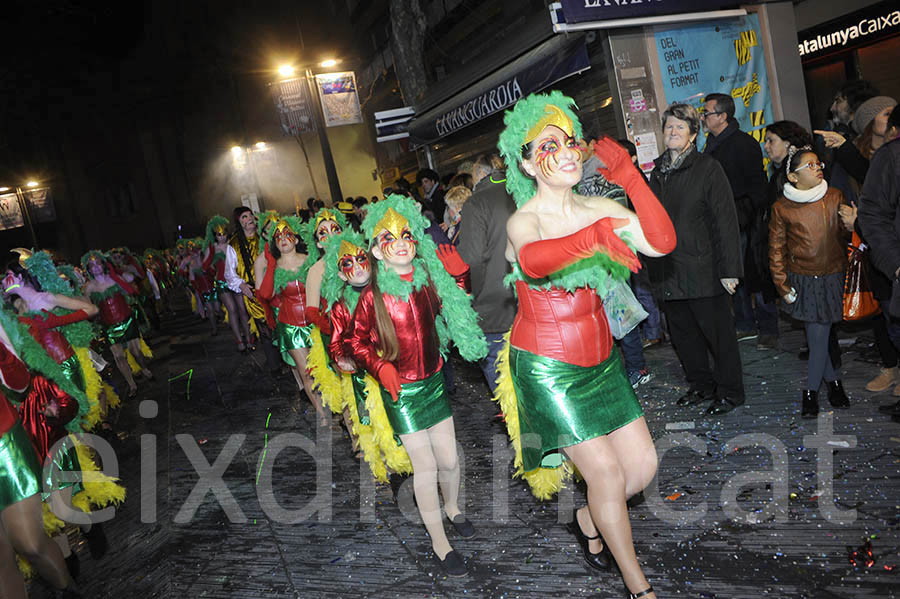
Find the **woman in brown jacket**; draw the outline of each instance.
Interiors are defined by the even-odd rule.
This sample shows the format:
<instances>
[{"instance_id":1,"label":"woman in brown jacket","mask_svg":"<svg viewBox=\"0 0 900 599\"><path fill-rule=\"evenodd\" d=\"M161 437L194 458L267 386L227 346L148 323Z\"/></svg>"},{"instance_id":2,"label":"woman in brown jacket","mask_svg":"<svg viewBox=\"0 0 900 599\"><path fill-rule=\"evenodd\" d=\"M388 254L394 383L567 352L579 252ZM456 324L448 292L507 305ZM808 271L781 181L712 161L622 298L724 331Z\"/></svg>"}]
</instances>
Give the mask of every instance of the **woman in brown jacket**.
<instances>
[{"instance_id":1,"label":"woman in brown jacket","mask_svg":"<svg viewBox=\"0 0 900 599\"><path fill-rule=\"evenodd\" d=\"M810 351L808 366L808 385L802 396L802 418L815 418L818 412L818 390L824 377L828 390L828 400L834 408L848 408L849 401L828 356L828 338L832 323L842 321L842 301L846 255L843 226L838 210L843 201L843 195L838 189L829 187L824 179L824 165L808 146L798 149L791 146L786 164L782 193L773 206L769 229L769 261L774 284L783 301L783 309L794 318L804 322Z\"/></svg>"}]
</instances>

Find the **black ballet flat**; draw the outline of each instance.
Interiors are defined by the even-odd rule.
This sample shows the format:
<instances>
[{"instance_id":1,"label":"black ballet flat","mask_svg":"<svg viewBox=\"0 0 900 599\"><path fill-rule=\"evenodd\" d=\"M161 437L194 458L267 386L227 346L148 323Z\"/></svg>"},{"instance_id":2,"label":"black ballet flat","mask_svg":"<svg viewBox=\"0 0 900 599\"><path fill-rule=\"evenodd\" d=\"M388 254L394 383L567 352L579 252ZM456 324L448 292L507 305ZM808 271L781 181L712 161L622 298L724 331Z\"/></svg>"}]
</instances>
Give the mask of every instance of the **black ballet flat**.
<instances>
[{"instance_id":1,"label":"black ballet flat","mask_svg":"<svg viewBox=\"0 0 900 599\"><path fill-rule=\"evenodd\" d=\"M451 550L442 561L435 553L434 558L441 567L443 571L447 576L456 577L465 576L467 573L467 569L464 558L456 550Z\"/></svg>"},{"instance_id":2,"label":"black ballet flat","mask_svg":"<svg viewBox=\"0 0 900 599\"><path fill-rule=\"evenodd\" d=\"M458 514L455 518L450 520L457 533L463 538L466 539L473 538L476 534L475 528L471 522L461 514Z\"/></svg>"},{"instance_id":3,"label":"black ballet flat","mask_svg":"<svg viewBox=\"0 0 900 599\"><path fill-rule=\"evenodd\" d=\"M100 523L94 523L89 531L83 534L88 546L90 552L93 559L97 560L101 558L107 553L108 545L108 541Z\"/></svg>"},{"instance_id":4,"label":"black ballet flat","mask_svg":"<svg viewBox=\"0 0 900 599\"><path fill-rule=\"evenodd\" d=\"M590 566L595 569L609 571L614 562L613 558L606 543L603 543L603 548L600 553L591 553L589 550L589 541L598 539L602 539L599 533L592 537L587 537L580 527L576 519L567 524L567 528L575 537L581 547L585 561Z\"/></svg>"}]
</instances>

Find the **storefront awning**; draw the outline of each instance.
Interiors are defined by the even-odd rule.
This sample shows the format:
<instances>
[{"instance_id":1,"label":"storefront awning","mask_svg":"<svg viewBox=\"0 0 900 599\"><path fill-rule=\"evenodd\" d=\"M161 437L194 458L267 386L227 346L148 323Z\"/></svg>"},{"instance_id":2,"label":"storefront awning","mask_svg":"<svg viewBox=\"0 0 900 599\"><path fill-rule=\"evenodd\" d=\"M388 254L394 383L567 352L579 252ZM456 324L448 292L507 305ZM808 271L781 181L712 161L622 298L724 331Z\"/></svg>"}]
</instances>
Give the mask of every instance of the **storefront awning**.
<instances>
[{"instance_id":1,"label":"storefront awning","mask_svg":"<svg viewBox=\"0 0 900 599\"><path fill-rule=\"evenodd\" d=\"M584 40L581 36L560 37L545 42L412 120L409 125L410 145L416 147L434 142L513 105L518 99L528 94L539 91L564 78L591 68Z\"/></svg>"}]
</instances>

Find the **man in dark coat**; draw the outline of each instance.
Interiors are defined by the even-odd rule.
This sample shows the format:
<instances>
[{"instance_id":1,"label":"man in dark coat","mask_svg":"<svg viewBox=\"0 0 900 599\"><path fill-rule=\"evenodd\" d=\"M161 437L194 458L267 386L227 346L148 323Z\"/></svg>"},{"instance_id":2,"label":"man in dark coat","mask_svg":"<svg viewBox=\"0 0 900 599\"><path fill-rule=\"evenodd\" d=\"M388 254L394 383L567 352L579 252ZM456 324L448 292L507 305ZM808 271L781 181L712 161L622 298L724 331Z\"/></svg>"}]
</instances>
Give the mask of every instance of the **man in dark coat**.
<instances>
[{"instance_id":1,"label":"man in dark coat","mask_svg":"<svg viewBox=\"0 0 900 599\"><path fill-rule=\"evenodd\" d=\"M511 328L516 312L516 300L511 288L502 282L511 269L505 255L507 240L506 226L508 218L517 210L514 201L505 188L506 177L504 171L492 169L490 157L483 154L476 159L472 174L475 184L472 196L464 205L464 215L461 219L458 250L464 261L469 264L473 303L473 307L480 317L480 325L489 344L489 355L479 363L492 392L496 389L495 360L502 345L503 335Z\"/></svg>"},{"instance_id":2,"label":"man in dark coat","mask_svg":"<svg viewBox=\"0 0 900 599\"><path fill-rule=\"evenodd\" d=\"M900 106L896 106L889 117L885 139L894 139L876 151L872 158L863 186L858 209L859 228L865 232L866 240L871 247L870 262L892 280L892 293L889 307L890 329L900 326L900 139L896 138L900 130ZM893 420L900 422L900 400L879 409L891 412ZM898 395L899 384L893 394Z\"/></svg>"},{"instance_id":3,"label":"man in dark coat","mask_svg":"<svg viewBox=\"0 0 900 599\"><path fill-rule=\"evenodd\" d=\"M767 183L760 144L740 128L734 116L735 110L734 100L730 95L716 93L706 96L702 120L709 134L704 152L718 161L724 170L732 191L740 229L741 249L745 278L733 297L736 330L739 340L748 339L758 336L757 345L759 349L775 349L777 345L778 327L777 310L773 299L766 301L761 292L770 277L768 264L757 264L755 249L766 242L764 216L767 206L766 187Z\"/></svg>"}]
</instances>

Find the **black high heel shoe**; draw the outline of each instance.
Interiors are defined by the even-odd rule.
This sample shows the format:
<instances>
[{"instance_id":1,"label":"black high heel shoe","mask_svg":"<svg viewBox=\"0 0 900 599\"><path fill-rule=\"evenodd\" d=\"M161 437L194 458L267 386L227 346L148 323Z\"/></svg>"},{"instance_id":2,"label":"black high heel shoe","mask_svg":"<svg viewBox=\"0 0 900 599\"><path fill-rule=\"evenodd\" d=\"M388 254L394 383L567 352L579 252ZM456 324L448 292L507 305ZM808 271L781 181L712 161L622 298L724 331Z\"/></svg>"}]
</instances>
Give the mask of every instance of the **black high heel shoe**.
<instances>
[{"instance_id":1,"label":"black high heel shoe","mask_svg":"<svg viewBox=\"0 0 900 599\"><path fill-rule=\"evenodd\" d=\"M591 567L598 570L610 570L612 566L615 562L608 547L604 541L603 548L599 553L592 553L589 549L589 541L593 540L602 539L599 533L591 537L587 537L578 523L576 519L567 524L567 529L575 536L581 547L585 561Z\"/></svg>"}]
</instances>

